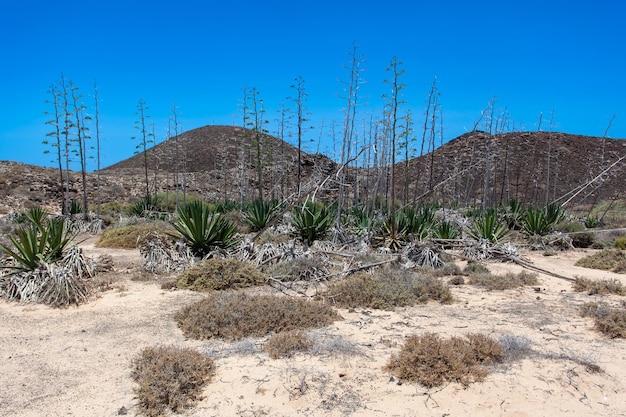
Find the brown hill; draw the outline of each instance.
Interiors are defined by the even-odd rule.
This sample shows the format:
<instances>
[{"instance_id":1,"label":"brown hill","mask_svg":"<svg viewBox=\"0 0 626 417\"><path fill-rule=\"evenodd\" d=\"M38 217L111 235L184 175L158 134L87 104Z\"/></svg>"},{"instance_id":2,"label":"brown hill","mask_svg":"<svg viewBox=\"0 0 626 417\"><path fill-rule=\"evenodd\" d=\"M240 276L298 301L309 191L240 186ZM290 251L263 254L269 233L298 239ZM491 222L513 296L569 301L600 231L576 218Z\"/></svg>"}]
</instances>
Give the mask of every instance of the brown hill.
<instances>
[{"instance_id":1,"label":"brown hill","mask_svg":"<svg viewBox=\"0 0 626 417\"><path fill-rule=\"evenodd\" d=\"M429 154L396 165L396 198L409 201L436 201L448 204L479 204L485 195L487 204L497 204L513 197L530 204L542 204L546 201L565 201L575 195L572 204L626 197L626 141L549 132L518 132L492 136L483 132L471 132L456 138ZM149 178L151 191L166 192L184 191L208 200L225 199L238 200L241 195L251 198L258 195L259 171L256 162L256 133L246 128L227 126L207 126L192 130L158 145L148 151ZM0 203L0 213L17 210L36 204L59 210L62 194L57 171L13 162L0 162L0 190L4 197ZM263 162L261 177L265 197L282 198L296 191L297 175L297 149L275 137L260 134L259 141ZM101 201L131 201L145 194L144 155L136 155L101 171ZM363 200L371 198L377 194L389 198L390 182L390 169L377 170L351 168L347 180L349 194ZM325 156L302 153L302 186L305 192L338 169L338 165ZM72 197L79 198L82 187L80 175L73 173L71 180ZM88 192L92 203L96 198L96 173L88 175ZM332 197L334 181L329 181L330 189L324 193L318 192L317 197ZM242 146L246 151L242 168ZM584 189L579 188L598 178Z\"/></svg>"},{"instance_id":2,"label":"brown hill","mask_svg":"<svg viewBox=\"0 0 626 417\"><path fill-rule=\"evenodd\" d=\"M485 196L487 205L498 204L514 198L533 205L554 201L565 202L572 196L572 203L580 204L626 196L626 140L619 140L559 133L539 132L516 132L497 135L476 131L459 136L431 153L396 166L396 195L398 199L444 202L448 204L480 204ZM379 192L389 180L390 175L383 173L385 178L377 183ZM367 193L366 185L360 193ZM376 184L370 179L370 188Z\"/></svg>"}]
</instances>

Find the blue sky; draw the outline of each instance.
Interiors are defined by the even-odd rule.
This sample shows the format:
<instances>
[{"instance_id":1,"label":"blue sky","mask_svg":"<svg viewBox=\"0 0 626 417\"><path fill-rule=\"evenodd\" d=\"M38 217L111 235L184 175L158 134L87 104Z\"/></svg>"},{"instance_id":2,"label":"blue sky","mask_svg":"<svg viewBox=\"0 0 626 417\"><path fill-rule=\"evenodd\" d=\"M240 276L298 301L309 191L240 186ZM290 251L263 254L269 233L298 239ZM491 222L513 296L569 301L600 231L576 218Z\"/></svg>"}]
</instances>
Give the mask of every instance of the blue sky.
<instances>
[{"instance_id":1,"label":"blue sky","mask_svg":"<svg viewBox=\"0 0 626 417\"><path fill-rule=\"evenodd\" d=\"M353 44L357 42L364 57L360 117L382 110L387 66L395 55L403 64L403 109L411 109L417 124L423 123L424 106L433 78L437 77L446 140L470 130L491 98L495 96L497 109L506 109L516 130L536 130L541 112L545 131L554 109L553 130L602 137L612 115L616 115L608 137L626 138L626 33L623 29L626 3L615 1L370 1L247 1L230 2L196 1L82 1L46 2L25 0L4 5L0 17L3 63L0 68L0 159L53 166L41 143L50 128L45 124L49 86L59 80L61 72L79 87L89 108L94 80L99 86L103 166L107 166L134 154L136 142L129 140L138 133L134 126L137 101L145 99L154 123L157 142L164 141L169 111L176 102L184 131L209 124L241 125L240 103L244 86L255 87L264 101L269 132L273 132L281 103L295 93L290 87L297 76L304 78L311 123L314 127L306 139L317 141L323 121L323 137L329 136L332 120L341 123L345 101L340 98ZM330 139L323 141L321 151L332 152ZM308 150L315 152L317 145L310 144Z\"/></svg>"}]
</instances>

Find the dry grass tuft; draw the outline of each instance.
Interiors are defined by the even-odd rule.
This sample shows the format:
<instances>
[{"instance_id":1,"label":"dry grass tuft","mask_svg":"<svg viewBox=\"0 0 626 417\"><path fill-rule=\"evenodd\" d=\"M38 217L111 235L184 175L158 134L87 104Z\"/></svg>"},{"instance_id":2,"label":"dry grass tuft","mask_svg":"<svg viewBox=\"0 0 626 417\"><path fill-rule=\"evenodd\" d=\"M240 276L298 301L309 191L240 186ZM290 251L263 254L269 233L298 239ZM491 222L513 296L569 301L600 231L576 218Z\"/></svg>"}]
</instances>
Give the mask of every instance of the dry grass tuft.
<instances>
[{"instance_id":1,"label":"dry grass tuft","mask_svg":"<svg viewBox=\"0 0 626 417\"><path fill-rule=\"evenodd\" d=\"M204 261L188 269L181 274L177 281L177 287L199 291L234 289L239 289L253 286L262 285L266 282L266 275L253 266L247 263L233 259L222 259L213 258Z\"/></svg>"},{"instance_id":2,"label":"dry grass tuft","mask_svg":"<svg viewBox=\"0 0 626 417\"><path fill-rule=\"evenodd\" d=\"M504 290L516 288L527 285L538 285L537 275L523 271L516 274L512 273L508 273L504 275L494 275L489 273L485 274L474 274L470 275L469 282L470 284L482 287L491 290Z\"/></svg>"},{"instance_id":3,"label":"dry grass tuft","mask_svg":"<svg viewBox=\"0 0 626 417\"><path fill-rule=\"evenodd\" d=\"M576 281L573 285L573 290L576 292L586 292L590 295L601 294L607 294L626 295L626 288L618 279L604 279L596 281L580 277L576 277Z\"/></svg>"},{"instance_id":4,"label":"dry grass tuft","mask_svg":"<svg viewBox=\"0 0 626 417\"><path fill-rule=\"evenodd\" d=\"M611 271L618 273L626 273L626 252L618 249L604 249L594 254L584 257L578 260L575 264L577 266L581 266L587 268Z\"/></svg>"},{"instance_id":5,"label":"dry grass tuft","mask_svg":"<svg viewBox=\"0 0 626 417\"><path fill-rule=\"evenodd\" d=\"M113 228L105 230L100 237L99 241L94 246L101 247L125 249L133 249L138 247L142 239L151 233L156 232L163 234L171 233L175 231L170 225L164 222L156 221L136 224Z\"/></svg>"},{"instance_id":6,"label":"dry grass tuft","mask_svg":"<svg viewBox=\"0 0 626 417\"><path fill-rule=\"evenodd\" d=\"M170 411L177 413L195 404L201 397L202 388L212 379L214 372L214 363L212 359L190 348L182 348L171 346L163 346L152 348L145 348L132 362L132 378L139 386L135 389L139 402L141 413L149 417L161 416Z\"/></svg>"},{"instance_id":7,"label":"dry grass tuft","mask_svg":"<svg viewBox=\"0 0 626 417\"><path fill-rule=\"evenodd\" d=\"M619 249L624 250L626 250L626 236L620 236L615 239L614 246Z\"/></svg>"},{"instance_id":8,"label":"dry grass tuft","mask_svg":"<svg viewBox=\"0 0 626 417\"><path fill-rule=\"evenodd\" d=\"M398 269L385 269L373 276L366 273L358 273L343 280L331 283L321 295L332 299L339 306L345 308L370 308L390 310L397 307L414 305L420 303L425 303L429 300L434 300L444 303L451 303L453 298L449 288L440 280L428 275L418 275L408 270Z\"/></svg>"},{"instance_id":9,"label":"dry grass tuft","mask_svg":"<svg viewBox=\"0 0 626 417\"><path fill-rule=\"evenodd\" d=\"M626 338L626 309L622 308L613 308L604 303L598 303L593 302L589 303L585 303L581 308L580 312L582 317L590 317L594 318L595 328L602 333L611 338Z\"/></svg>"},{"instance_id":10,"label":"dry grass tuft","mask_svg":"<svg viewBox=\"0 0 626 417\"><path fill-rule=\"evenodd\" d=\"M485 366L502 362L504 358L502 347L498 342L483 334L468 334L465 338L453 336L449 339L443 339L433 333L427 333L421 336L412 336L408 338L398 354L391 357L385 368L399 378L409 381L418 383L428 388L440 386L447 382L457 382L466 386L471 383L483 381L489 372Z\"/></svg>"},{"instance_id":11,"label":"dry grass tuft","mask_svg":"<svg viewBox=\"0 0 626 417\"><path fill-rule=\"evenodd\" d=\"M240 291L222 291L209 294L205 299L185 307L176 313L175 319L185 336L197 339L223 338L229 340L237 340L247 337L260 337L273 333L278 333L296 329L308 329L326 326L342 318L329 305L301 298L286 297L267 295L249 295Z\"/></svg>"},{"instance_id":12,"label":"dry grass tuft","mask_svg":"<svg viewBox=\"0 0 626 417\"><path fill-rule=\"evenodd\" d=\"M295 352L301 352L309 350L313 346L313 342L308 337L305 333L300 330L291 330L289 331L283 332L273 335L268 342L265 348L268 352L270 357L274 359L283 358L291 358Z\"/></svg>"}]
</instances>

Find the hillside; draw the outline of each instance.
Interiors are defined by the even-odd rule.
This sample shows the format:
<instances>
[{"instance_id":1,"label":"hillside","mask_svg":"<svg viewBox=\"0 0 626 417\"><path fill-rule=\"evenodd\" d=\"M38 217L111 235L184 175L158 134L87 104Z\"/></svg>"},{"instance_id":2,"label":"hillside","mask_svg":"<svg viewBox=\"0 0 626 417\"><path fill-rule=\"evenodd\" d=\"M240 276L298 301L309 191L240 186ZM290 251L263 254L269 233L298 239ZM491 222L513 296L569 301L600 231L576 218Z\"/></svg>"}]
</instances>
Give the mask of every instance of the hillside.
<instances>
[{"instance_id":1,"label":"hillside","mask_svg":"<svg viewBox=\"0 0 626 417\"><path fill-rule=\"evenodd\" d=\"M437 201L449 204L479 204L485 194L489 205L515 198L534 205L555 200L564 201L611 165L611 169L577 194L571 203L587 203L626 196L626 140L607 139L560 133L536 132L518 132L496 135L479 132L471 132L451 140L431 153L396 165L396 198L408 201ZM246 128L227 126L206 126L182 134L159 144L148 151L149 180L151 189L160 192L184 191L208 200L223 199L239 200L240 195L257 196L259 172L256 162L256 133ZM4 197L0 203L0 214L37 204L59 210L62 193L57 170L4 161L0 163L0 191ZM264 164L261 171L264 197L281 198L294 192L297 184L297 148L269 135L259 135L259 143ZM104 169L100 173L101 201L132 201L145 193L144 155L139 154ZM366 169L350 168L346 182L349 195L364 200L378 194L388 198L390 194L390 169ZM336 172L338 165L325 156L302 153L301 164L303 191L311 189L320 181ZM82 188L80 175L73 173L71 177L71 196L77 199ZM88 175L88 193L93 203L96 197L96 173ZM325 192L318 192L317 197L331 197L336 190L336 182L329 181ZM242 146L246 147L246 158L242 167Z\"/></svg>"}]
</instances>

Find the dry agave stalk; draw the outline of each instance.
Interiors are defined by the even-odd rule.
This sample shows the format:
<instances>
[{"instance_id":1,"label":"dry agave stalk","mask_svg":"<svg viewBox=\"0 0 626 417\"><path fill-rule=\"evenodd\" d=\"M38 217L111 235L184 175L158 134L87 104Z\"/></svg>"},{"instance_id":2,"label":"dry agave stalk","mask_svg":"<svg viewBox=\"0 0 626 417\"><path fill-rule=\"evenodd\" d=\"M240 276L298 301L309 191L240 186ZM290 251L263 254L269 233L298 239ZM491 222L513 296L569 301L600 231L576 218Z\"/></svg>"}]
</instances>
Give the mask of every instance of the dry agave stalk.
<instances>
[{"instance_id":1,"label":"dry agave stalk","mask_svg":"<svg viewBox=\"0 0 626 417\"><path fill-rule=\"evenodd\" d=\"M77 305L87 301L91 292L89 279L92 275L91 267L82 255L81 249L73 250L65 257L60 265L42 263L36 270L11 274L0 277L0 294L3 298L13 301L19 301L23 303L41 303L57 307L65 307L73 304Z\"/></svg>"},{"instance_id":2,"label":"dry agave stalk","mask_svg":"<svg viewBox=\"0 0 626 417\"><path fill-rule=\"evenodd\" d=\"M442 267L444 263L441 258L439 251L427 245L420 246L408 245L404 252L404 256L409 259L409 267L416 266L428 267L434 269Z\"/></svg>"},{"instance_id":3,"label":"dry agave stalk","mask_svg":"<svg viewBox=\"0 0 626 417\"><path fill-rule=\"evenodd\" d=\"M519 248L515 245L509 242L499 243L493 243L485 239L482 239L478 241L473 241L469 244L465 246L463 253L464 257L473 260L500 259L506 259L519 258Z\"/></svg>"},{"instance_id":4,"label":"dry agave stalk","mask_svg":"<svg viewBox=\"0 0 626 417\"><path fill-rule=\"evenodd\" d=\"M154 273L167 273L175 271L182 271L187 267L193 265L195 260L188 246L186 245L177 243L173 246L168 238L154 230L144 238L140 244L140 252L144 259L142 266L144 270Z\"/></svg>"}]
</instances>

